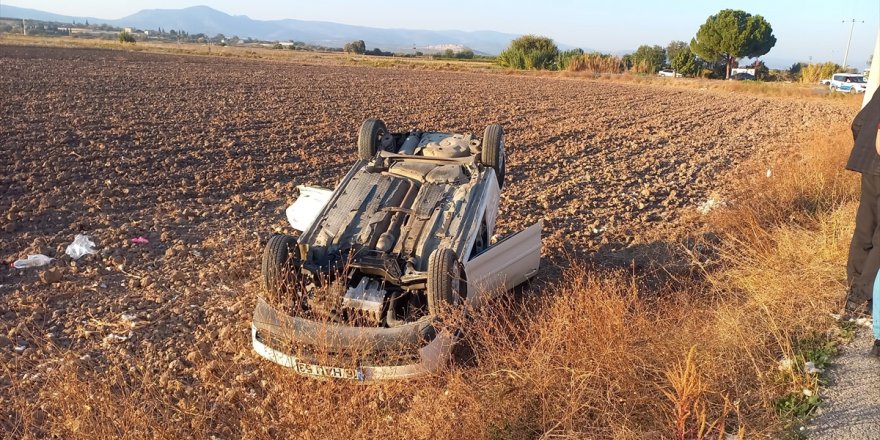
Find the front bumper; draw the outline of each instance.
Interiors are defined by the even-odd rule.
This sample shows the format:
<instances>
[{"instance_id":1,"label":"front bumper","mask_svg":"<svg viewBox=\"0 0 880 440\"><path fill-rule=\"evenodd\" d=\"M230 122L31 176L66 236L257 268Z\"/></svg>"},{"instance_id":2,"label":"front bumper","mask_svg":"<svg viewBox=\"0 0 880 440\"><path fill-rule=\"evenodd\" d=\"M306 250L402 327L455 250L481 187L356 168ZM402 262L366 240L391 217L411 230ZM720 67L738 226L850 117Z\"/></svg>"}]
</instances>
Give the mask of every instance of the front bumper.
<instances>
[{"instance_id":1,"label":"front bumper","mask_svg":"<svg viewBox=\"0 0 880 440\"><path fill-rule=\"evenodd\" d=\"M254 349L260 356L305 376L366 381L376 381L412 378L438 372L450 362L455 337L447 331L436 331L431 321L423 320L393 328L354 327L329 323L321 323L287 315L276 310L262 299L258 298L252 322L252 342Z\"/></svg>"}]
</instances>

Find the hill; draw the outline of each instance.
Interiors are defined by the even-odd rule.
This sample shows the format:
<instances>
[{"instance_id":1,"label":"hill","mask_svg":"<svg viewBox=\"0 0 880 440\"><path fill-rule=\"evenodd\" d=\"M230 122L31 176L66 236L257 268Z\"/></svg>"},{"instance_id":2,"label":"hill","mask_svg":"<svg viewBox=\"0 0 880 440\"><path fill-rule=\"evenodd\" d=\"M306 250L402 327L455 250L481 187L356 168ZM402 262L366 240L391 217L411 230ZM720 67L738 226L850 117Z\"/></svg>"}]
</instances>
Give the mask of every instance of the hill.
<instances>
[{"instance_id":1,"label":"hill","mask_svg":"<svg viewBox=\"0 0 880 440\"><path fill-rule=\"evenodd\" d=\"M243 15L231 15L206 6L197 6L180 9L149 9L118 19L66 16L33 9L4 5L0 9L1 17L64 22L83 22L87 20L93 24L105 23L116 26L132 27L149 30L158 28L184 30L190 33L203 33L211 36L221 33L228 36L234 35L272 41L294 40L331 47L340 47L353 40L364 40L368 48L378 48L395 51L425 49L431 46L449 45L469 47L478 53L497 54L519 35L490 31L479 31L395 29L387 29L350 25L330 22L289 19L271 20L255 20Z\"/></svg>"}]
</instances>

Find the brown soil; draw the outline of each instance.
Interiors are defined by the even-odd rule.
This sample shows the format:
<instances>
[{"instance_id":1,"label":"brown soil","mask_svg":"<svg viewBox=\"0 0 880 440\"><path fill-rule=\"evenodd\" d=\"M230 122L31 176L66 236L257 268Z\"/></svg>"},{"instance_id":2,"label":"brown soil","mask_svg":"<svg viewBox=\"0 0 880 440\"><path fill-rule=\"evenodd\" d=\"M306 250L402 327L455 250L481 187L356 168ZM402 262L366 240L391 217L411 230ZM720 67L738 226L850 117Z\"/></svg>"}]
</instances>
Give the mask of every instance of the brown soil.
<instances>
[{"instance_id":1,"label":"brown soil","mask_svg":"<svg viewBox=\"0 0 880 440\"><path fill-rule=\"evenodd\" d=\"M393 131L417 128L480 133L488 123L504 125L509 159L499 227L509 233L543 218L547 268L565 265L569 258L581 256L615 263L632 248L680 235L693 225L697 207L706 201L735 166L746 159L771 155L807 129L849 121L854 111L842 103L746 97L726 93L601 82L470 73L412 71L333 66L305 66L281 62L76 49L0 46L0 257L0 365L0 428L37 433L50 410L13 406L12 386L38 403L53 392L44 385L59 360L73 355L92 369L112 367L151 372L172 385L164 389L169 403L199 395L223 393L221 388L200 386L196 376L234 362L258 378L269 365L249 352L247 340L259 256L269 232L288 228L282 211L295 197L296 184L334 186L354 160L357 128L366 117L381 117ZM62 254L77 232L91 235L100 252L73 262ZM40 276L41 269L13 270L9 262L39 252L55 258L52 274ZM132 244L132 237L149 238L149 244ZM224 378L233 389L239 378Z\"/></svg>"}]
</instances>

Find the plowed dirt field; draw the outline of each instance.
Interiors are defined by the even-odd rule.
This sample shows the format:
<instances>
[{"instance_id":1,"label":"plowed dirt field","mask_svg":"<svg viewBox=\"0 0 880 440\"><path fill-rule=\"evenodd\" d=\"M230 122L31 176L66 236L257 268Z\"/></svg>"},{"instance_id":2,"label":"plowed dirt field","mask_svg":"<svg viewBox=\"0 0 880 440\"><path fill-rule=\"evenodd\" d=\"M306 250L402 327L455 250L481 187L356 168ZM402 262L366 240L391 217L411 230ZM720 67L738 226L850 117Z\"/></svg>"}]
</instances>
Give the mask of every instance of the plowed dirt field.
<instances>
[{"instance_id":1,"label":"plowed dirt field","mask_svg":"<svg viewBox=\"0 0 880 440\"><path fill-rule=\"evenodd\" d=\"M794 100L646 85L510 75L306 65L285 62L95 50L0 46L0 337L0 425L6 432L44 434L66 425L51 402L53 374L69 362L91 371L113 370L155 377L157 398L178 409L179 422L198 418L202 431L234 436L250 429L216 416L222 408L187 408L187 402L231 401L233 405L258 407L267 394L264 371L275 368L249 351L249 323L263 243L273 230L285 230L284 208L295 198L299 183L333 187L355 160L356 131L366 117L381 117L392 131L420 128L481 134L487 123L505 126L509 166L498 225L503 234L544 219L545 278L572 257L596 255L680 235L699 217L698 208L723 188L721 182L745 160L775 155L808 130L849 121L853 108L830 100ZM63 251L78 233L92 236L99 252L72 263ZM56 258L46 269L10 269L10 262L37 252ZM130 239L143 236L149 244L134 244Z\"/></svg>"}]
</instances>

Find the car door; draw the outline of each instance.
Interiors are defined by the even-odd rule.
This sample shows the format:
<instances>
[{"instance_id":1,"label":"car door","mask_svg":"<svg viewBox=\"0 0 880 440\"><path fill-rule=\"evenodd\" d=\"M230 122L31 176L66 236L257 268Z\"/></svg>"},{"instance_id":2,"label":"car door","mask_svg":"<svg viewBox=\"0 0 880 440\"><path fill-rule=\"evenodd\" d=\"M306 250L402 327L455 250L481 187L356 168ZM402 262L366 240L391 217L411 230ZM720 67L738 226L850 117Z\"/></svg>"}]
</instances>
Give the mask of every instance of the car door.
<instances>
[{"instance_id":1,"label":"car door","mask_svg":"<svg viewBox=\"0 0 880 440\"><path fill-rule=\"evenodd\" d=\"M538 222L527 228L498 242L472 258L463 265L467 279L467 304L472 307L478 307L489 298L497 293L506 291L524 282L536 274L540 265L542 222Z\"/></svg>"}]
</instances>

